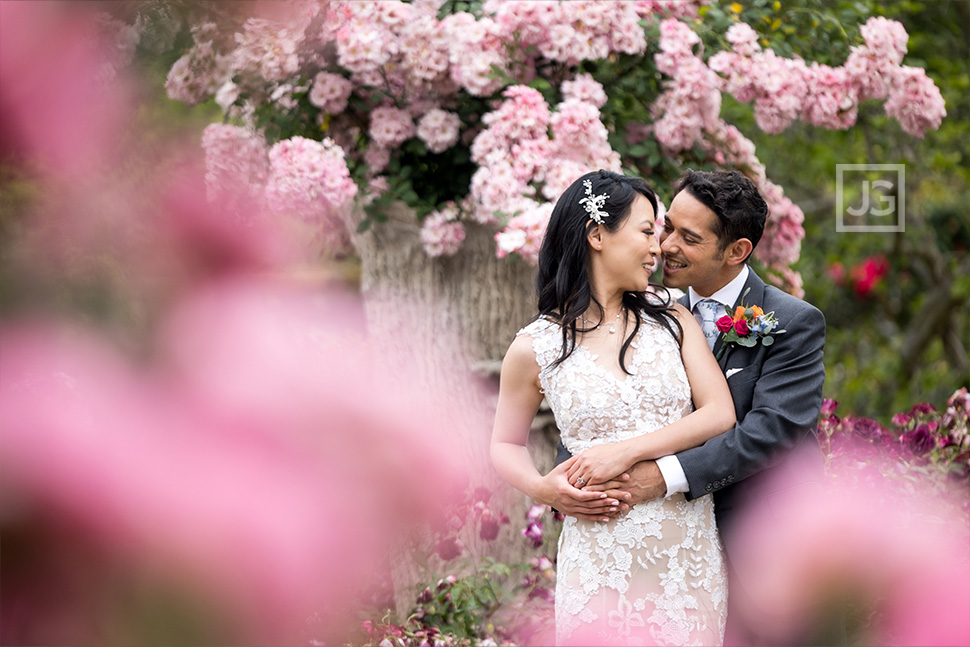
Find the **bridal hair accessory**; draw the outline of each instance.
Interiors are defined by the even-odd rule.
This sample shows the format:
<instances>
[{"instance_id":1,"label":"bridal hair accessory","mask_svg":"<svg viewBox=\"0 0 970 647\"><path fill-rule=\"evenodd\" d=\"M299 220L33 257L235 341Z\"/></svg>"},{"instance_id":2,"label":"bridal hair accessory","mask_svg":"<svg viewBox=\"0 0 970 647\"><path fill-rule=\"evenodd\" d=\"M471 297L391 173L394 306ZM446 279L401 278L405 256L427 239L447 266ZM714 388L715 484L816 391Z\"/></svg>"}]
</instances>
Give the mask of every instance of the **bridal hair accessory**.
<instances>
[{"instance_id":1,"label":"bridal hair accessory","mask_svg":"<svg viewBox=\"0 0 970 647\"><path fill-rule=\"evenodd\" d=\"M610 196L606 193L594 196L592 192L592 185L591 180L587 179L583 183L586 190L586 197L578 201L582 204L592 220L601 225L604 223L604 218L608 217L609 213L603 210L604 203Z\"/></svg>"}]
</instances>

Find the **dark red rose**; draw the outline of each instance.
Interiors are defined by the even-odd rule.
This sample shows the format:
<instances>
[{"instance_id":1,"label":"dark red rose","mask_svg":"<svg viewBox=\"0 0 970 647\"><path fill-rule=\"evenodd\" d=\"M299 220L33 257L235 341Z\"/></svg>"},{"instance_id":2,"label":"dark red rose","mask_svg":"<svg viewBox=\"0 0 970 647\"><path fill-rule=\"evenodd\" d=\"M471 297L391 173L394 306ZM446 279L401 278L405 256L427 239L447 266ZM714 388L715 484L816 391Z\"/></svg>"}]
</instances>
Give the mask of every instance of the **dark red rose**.
<instances>
[{"instance_id":1,"label":"dark red rose","mask_svg":"<svg viewBox=\"0 0 970 647\"><path fill-rule=\"evenodd\" d=\"M500 529L499 520L494 517L487 509L482 515L480 525L480 537L485 540L490 541L497 538Z\"/></svg>"},{"instance_id":2,"label":"dark red rose","mask_svg":"<svg viewBox=\"0 0 970 647\"><path fill-rule=\"evenodd\" d=\"M749 332L749 328L746 320L740 318L734 325L735 332L740 336L746 336Z\"/></svg>"},{"instance_id":3,"label":"dark red rose","mask_svg":"<svg viewBox=\"0 0 970 647\"><path fill-rule=\"evenodd\" d=\"M900 439L909 450L916 456L922 456L926 454L936 447L936 440L928 426L922 423L913 430L903 434Z\"/></svg>"},{"instance_id":4,"label":"dark red rose","mask_svg":"<svg viewBox=\"0 0 970 647\"><path fill-rule=\"evenodd\" d=\"M727 315L725 315L718 319L715 323L717 329L723 333L728 331L732 328L733 324L733 318Z\"/></svg>"}]
</instances>

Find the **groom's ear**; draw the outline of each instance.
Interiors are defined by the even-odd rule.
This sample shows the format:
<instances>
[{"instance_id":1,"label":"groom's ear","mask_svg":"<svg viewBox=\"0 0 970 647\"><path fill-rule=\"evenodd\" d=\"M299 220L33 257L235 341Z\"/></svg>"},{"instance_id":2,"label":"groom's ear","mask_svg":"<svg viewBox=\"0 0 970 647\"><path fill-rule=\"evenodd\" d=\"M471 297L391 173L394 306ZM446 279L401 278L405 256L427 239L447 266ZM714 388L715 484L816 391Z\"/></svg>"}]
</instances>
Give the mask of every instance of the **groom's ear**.
<instances>
[{"instance_id":1,"label":"groom's ear","mask_svg":"<svg viewBox=\"0 0 970 647\"><path fill-rule=\"evenodd\" d=\"M725 251L725 257L728 265L735 265L743 263L747 260L753 250L753 245L749 239L745 238L741 238L730 243Z\"/></svg>"}]
</instances>

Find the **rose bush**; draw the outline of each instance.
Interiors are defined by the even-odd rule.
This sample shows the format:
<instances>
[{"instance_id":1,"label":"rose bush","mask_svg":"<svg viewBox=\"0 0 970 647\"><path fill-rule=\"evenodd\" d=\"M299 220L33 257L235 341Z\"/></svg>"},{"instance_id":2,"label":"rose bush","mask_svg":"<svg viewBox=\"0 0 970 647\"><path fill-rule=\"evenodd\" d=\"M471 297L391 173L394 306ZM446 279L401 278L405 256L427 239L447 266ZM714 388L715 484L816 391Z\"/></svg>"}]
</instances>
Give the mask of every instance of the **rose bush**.
<instances>
[{"instance_id":1,"label":"rose bush","mask_svg":"<svg viewBox=\"0 0 970 647\"><path fill-rule=\"evenodd\" d=\"M429 218L425 235L431 254L452 254L460 247L462 222L477 221L495 226L498 255L518 254L532 261L553 201L572 180L594 167L625 169L648 178L664 192L684 165L737 167L753 178L766 196L772 214L756 256L776 282L799 294L802 279L789 267L798 258L804 215L767 176L750 140L720 116L723 95L753 105L759 128L777 134L797 120L822 128L851 128L861 101L883 100L886 112L914 137L938 126L946 111L939 90L921 69L902 65L908 36L900 23L877 17L853 26L844 61L836 66L806 60L833 49L799 43L804 51L792 52L797 12L783 12L779 3L740 15L740 4L725 12L702 1L558 2L442 2L427 0L419 2L296 2L256 5L256 13L228 12L218 4L201 3L190 12L191 42L171 68L166 85L170 97L191 104L214 99L229 122L242 125L250 134L210 135L207 144L210 177L214 182L233 167L262 165L265 152L251 145L208 147L216 139L258 137L270 145L302 136L339 146L368 215L349 218L361 229L380 219L386 202L404 200L423 218L453 202L459 216ZM293 210L318 209L320 224L333 226L333 212L347 208L347 201L321 203L311 197ZM338 172L330 192L348 198L354 192ZM825 29L827 15L812 8L815 30ZM263 176L254 174L249 192L259 194ZM214 131L234 127L217 123Z\"/></svg>"},{"instance_id":2,"label":"rose bush","mask_svg":"<svg viewBox=\"0 0 970 647\"><path fill-rule=\"evenodd\" d=\"M970 397L966 387L961 387L950 396L943 411L938 411L931 403L917 403L910 410L893 414L891 427L887 427L872 418L836 415L838 401L826 400L823 406L819 429L819 440L830 470L844 478L863 480L890 478L904 485L930 486L964 510L970 510L970 422Z\"/></svg>"}]
</instances>

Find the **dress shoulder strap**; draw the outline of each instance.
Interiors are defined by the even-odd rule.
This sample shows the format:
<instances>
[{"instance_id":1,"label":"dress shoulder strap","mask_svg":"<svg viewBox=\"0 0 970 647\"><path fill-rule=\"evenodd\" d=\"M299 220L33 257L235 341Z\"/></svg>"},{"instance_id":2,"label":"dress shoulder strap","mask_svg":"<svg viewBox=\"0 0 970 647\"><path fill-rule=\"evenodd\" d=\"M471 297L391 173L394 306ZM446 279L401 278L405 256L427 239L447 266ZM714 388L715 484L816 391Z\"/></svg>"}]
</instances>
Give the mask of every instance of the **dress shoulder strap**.
<instances>
[{"instance_id":1,"label":"dress shoulder strap","mask_svg":"<svg viewBox=\"0 0 970 647\"><path fill-rule=\"evenodd\" d=\"M524 327L517 332L516 336L529 335L532 339L532 346L535 353L537 362L543 371L559 357L562 342L560 326L554 321L545 317L540 317Z\"/></svg>"}]
</instances>

